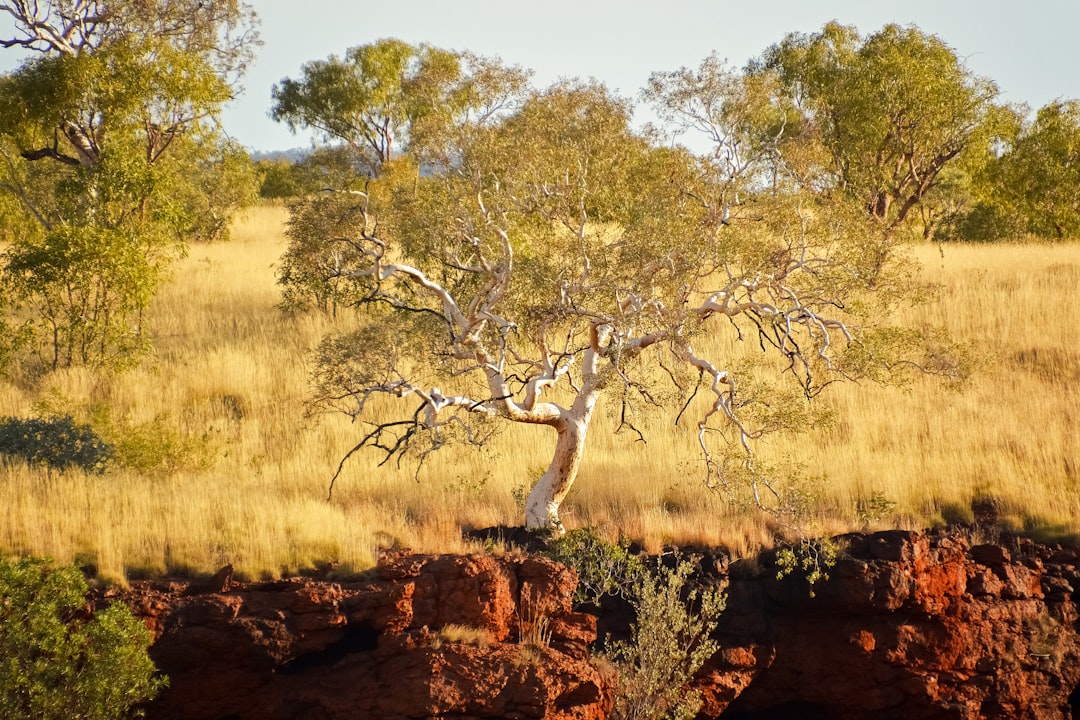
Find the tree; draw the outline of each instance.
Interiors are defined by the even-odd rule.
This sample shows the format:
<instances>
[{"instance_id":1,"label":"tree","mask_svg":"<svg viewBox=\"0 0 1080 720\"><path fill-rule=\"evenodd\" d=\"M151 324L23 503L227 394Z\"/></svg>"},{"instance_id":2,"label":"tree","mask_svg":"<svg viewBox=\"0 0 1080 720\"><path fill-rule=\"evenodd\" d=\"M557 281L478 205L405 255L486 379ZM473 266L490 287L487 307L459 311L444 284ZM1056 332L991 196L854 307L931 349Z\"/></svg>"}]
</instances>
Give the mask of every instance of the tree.
<instances>
[{"instance_id":1,"label":"tree","mask_svg":"<svg viewBox=\"0 0 1080 720\"><path fill-rule=\"evenodd\" d=\"M991 81L974 75L942 40L912 27L889 25L862 39L855 28L830 22L818 34L790 34L752 66L753 74L776 72L785 87L786 101L801 114L801 123L791 129L816 133L830 157L822 169L836 188L857 198L870 215L889 230L899 227L939 183L944 170L968 147L988 147L993 138L993 112L997 89Z\"/></svg>"},{"instance_id":2,"label":"tree","mask_svg":"<svg viewBox=\"0 0 1080 720\"><path fill-rule=\"evenodd\" d=\"M636 133L630 125L631 106L596 84L566 82L530 95L523 104L496 117L454 126L432 140L446 153L441 172L390 175L371 182L365 195L332 195L349 222L338 225L324 254L328 279L349 284L362 321L358 329L327 337L319 348L315 378L320 406L343 411L367 423L364 434L342 462L368 446L383 451L385 461L411 456L422 460L452 440L482 445L502 424L519 423L551 427L555 432L553 459L526 499L526 525L560 529L559 509L578 473L591 420L602 395L618 405L623 428L634 431L635 413L656 405L695 413L706 482L730 486L743 479L762 508L773 480L754 466L751 442L764 433L811 423L805 400L836 379L882 375L908 362L935 369L943 365L941 356L922 355L913 330L884 327L890 305L914 293L913 269L842 199L824 198L801 190L797 182L777 183L785 192L757 191L744 222L732 223L717 202L731 185L710 170L713 152L703 159ZM699 350L712 334L726 331L759 347L792 386L785 390L759 382ZM390 421L369 416L374 398L388 398L402 414ZM294 241L303 236L303 204L288 231ZM739 130L728 127L719 139L726 144Z\"/></svg>"},{"instance_id":3,"label":"tree","mask_svg":"<svg viewBox=\"0 0 1080 720\"><path fill-rule=\"evenodd\" d=\"M363 214L357 211L354 203L332 193L323 192L291 204L287 232L290 243L279 264L278 281L282 288L281 309L291 312L314 308L337 317L339 309L360 302L364 296L364 288L338 272L340 267L354 260L356 251L349 239L362 231ZM395 165L388 162L387 170Z\"/></svg>"},{"instance_id":4,"label":"tree","mask_svg":"<svg viewBox=\"0 0 1080 720\"><path fill-rule=\"evenodd\" d=\"M297 164L287 159L269 158L263 158L256 161L255 166L259 181L259 194L260 198L272 200L280 200L299 196L303 191Z\"/></svg>"},{"instance_id":5,"label":"tree","mask_svg":"<svg viewBox=\"0 0 1080 720\"><path fill-rule=\"evenodd\" d=\"M4 286L6 291L32 313L32 322L42 336L39 351L45 366L53 368L92 364L119 365L144 350L146 341L141 328L141 315L148 305L163 269L144 243L145 239L120 229L62 228L14 246L4 254Z\"/></svg>"},{"instance_id":6,"label":"tree","mask_svg":"<svg viewBox=\"0 0 1080 720\"><path fill-rule=\"evenodd\" d=\"M494 113L525 84L527 73L475 55L459 53L425 45L413 46L396 39L387 39L349 49L343 59L336 56L304 64L300 80L285 78L273 88L272 117L294 130L308 128L318 131L326 140L342 143L352 150L367 175L378 176L382 166L424 132L427 124L438 128L453 119Z\"/></svg>"},{"instance_id":7,"label":"tree","mask_svg":"<svg viewBox=\"0 0 1080 720\"><path fill-rule=\"evenodd\" d=\"M1034 120L1021 131L1012 146L993 162L989 171L991 190L990 205L1006 216L1018 219L1023 230L1038 236L1060 240L1080 234L1080 100L1051 102L1039 110Z\"/></svg>"},{"instance_id":8,"label":"tree","mask_svg":"<svg viewBox=\"0 0 1080 720\"><path fill-rule=\"evenodd\" d=\"M0 47L18 47L38 54L5 80L5 131L14 133L27 160L50 158L66 164L94 165L111 138L130 138L135 129L144 155L150 163L163 155L175 139L211 120L230 94L252 58L257 41L254 11L239 0L156 0L149 2L130 0L49 0L45 2L0 2L0 11L13 18L16 36L0 39ZM21 110L21 122L13 122L9 111Z\"/></svg>"},{"instance_id":9,"label":"tree","mask_svg":"<svg viewBox=\"0 0 1080 720\"><path fill-rule=\"evenodd\" d=\"M168 265L189 238L219 236L232 209L254 194L254 174L240 165L237 147L223 140L215 116L231 96L257 42L252 10L237 0L154 0L51 0L47 2L0 2L0 12L14 19L13 35L0 40L1 46L30 52L20 68L0 78L0 194L5 197L0 235L9 249L4 255L3 281L16 317L36 329L38 351L51 365L124 363L147 346L142 333L143 314Z\"/></svg>"},{"instance_id":10,"label":"tree","mask_svg":"<svg viewBox=\"0 0 1080 720\"><path fill-rule=\"evenodd\" d=\"M344 191L363 187L363 176L362 167L358 165L354 153L346 144L319 146L303 153L302 157L294 159L286 158L262 159L255 165L261 179L259 193L261 197L269 199L290 199L317 192Z\"/></svg>"},{"instance_id":11,"label":"tree","mask_svg":"<svg viewBox=\"0 0 1080 720\"><path fill-rule=\"evenodd\" d=\"M147 653L152 635L124 604L116 603L91 614L86 607L86 583L75 567L52 567L47 561L31 558L13 561L0 557L0 714L12 720L115 720L131 716L135 705L153 698L166 683L164 678L155 677L156 670Z\"/></svg>"},{"instance_id":12,"label":"tree","mask_svg":"<svg viewBox=\"0 0 1080 720\"><path fill-rule=\"evenodd\" d=\"M254 203L258 193L259 179L255 164L246 149L233 140L220 138L213 145L190 152L177 152L171 175L185 180L173 182L173 202L184 210L176 225L178 240L207 242L228 239L230 221L236 213Z\"/></svg>"},{"instance_id":13,"label":"tree","mask_svg":"<svg viewBox=\"0 0 1080 720\"><path fill-rule=\"evenodd\" d=\"M370 178L387 173L395 164L411 166L414 175L422 164L426 172L438 172L455 162L456 134L471 126L482 126L519 102L530 74L518 68L503 66L498 60L426 46L414 47L394 38L349 49L344 60L335 57L305 64L301 80L284 79L274 89L273 117L293 129L308 128L319 130L327 144L315 149L294 170L301 194L319 191L359 192ZM292 242L280 265L278 277L283 289L282 308L291 311L314 308L337 315L338 308L355 300L349 281L335 277L330 269L342 254L350 254L349 244L335 239L335 227L354 224L359 216L347 204L325 195L320 199L310 198L293 208L290 235ZM410 172L398 167L397 176Z\"/></svg>"}]
</instances>

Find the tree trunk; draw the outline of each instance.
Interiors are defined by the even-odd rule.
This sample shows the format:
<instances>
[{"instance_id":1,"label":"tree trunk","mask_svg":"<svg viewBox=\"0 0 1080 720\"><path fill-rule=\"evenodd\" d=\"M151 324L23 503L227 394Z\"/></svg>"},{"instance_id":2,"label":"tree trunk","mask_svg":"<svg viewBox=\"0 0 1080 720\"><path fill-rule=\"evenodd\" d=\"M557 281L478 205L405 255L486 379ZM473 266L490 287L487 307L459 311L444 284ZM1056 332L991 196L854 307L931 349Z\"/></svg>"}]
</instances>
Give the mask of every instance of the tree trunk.
<instances>
[{"instance_id":1,"label":"tree trunk","mask_svg":"<svg viewBox=\"0 0 1080 720\"><path fill-rule=\"evenodd\" d=\"M532 489L525 503L526 527L530 529L549 529L561 534L564 530L559 519L559 509L577 476L584 450L585 439L595 402L594 397L585 399L583 403L575 403L574 409L553 425L558 433L553 459L548 469Z\"/></svg>"}]
</instances>

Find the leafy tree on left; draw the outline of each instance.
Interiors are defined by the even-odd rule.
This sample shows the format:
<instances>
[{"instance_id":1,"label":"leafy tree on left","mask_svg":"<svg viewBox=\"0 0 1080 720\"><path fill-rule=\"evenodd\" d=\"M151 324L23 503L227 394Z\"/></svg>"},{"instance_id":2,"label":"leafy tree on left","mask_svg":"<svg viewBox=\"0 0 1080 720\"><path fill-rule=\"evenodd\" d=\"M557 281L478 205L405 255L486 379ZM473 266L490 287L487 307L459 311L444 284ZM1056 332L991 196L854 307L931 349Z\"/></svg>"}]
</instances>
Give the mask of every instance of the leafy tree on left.
<instances>
[{"instance_id":1,"label":"leafy tree on left","mask_svg":"<svg viewBox=\"0 0 1080 720\"><path fill-rule=\"evenodd\" d=\"M223 104L240 89L238 82L258 45L255 12L239 0L53 0L46 2L0 1L0 14L13 19L13 28L0 39L0 47L20 49L30 55L15 71L0 77L0 238L8 248L1 262L9 342L23 343L49 367L85 364L111 366L129 361L146 347L142 317L171 260L183 251L185 240L220 236L227 214L254 195L255 178L245 154L222 134L216 119ZM239 193L221 193L214 188L239 188Z\"/></svg>"}]
</instances>

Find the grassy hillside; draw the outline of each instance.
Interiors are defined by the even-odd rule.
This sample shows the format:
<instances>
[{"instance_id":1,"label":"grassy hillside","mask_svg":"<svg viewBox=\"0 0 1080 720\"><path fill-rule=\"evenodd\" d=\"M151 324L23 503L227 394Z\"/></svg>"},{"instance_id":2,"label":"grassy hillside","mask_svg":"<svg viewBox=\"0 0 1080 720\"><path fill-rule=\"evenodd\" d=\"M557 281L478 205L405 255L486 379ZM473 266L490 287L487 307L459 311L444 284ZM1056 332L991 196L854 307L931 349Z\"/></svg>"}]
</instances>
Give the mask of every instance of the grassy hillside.
<instances>
[{"instance_id":1,"label":"grassy hillside","mask_svg":"<svg viewBox=\"0 0 1080 720\"><path fill-rule=\"evenodd\" d=\"M283 575L330 562L348 570L369 567L379 547L401 545L429 551L464 551L460 528L521 523L522 494L547 462L555 438L546 427L513 428L487 456L448 451L417 475L413 468L376 468L374 456L356 456L340 480L332 503L326 503L327 484L341 456L358 440L358 429L342 418L305 416L309 351L332 324L321 316L286 317L278 311L273 267L284 248L282 208L255 208L237 225L232 243L194 247L152 309L156 354L138 367L111 379L78 369L0 383L0 416L66 411L122 439L131 468L90 476L78 472L50 473L15 463L0 466L0 549L92 563L107 580L188 569L208 571L228 562L251 577ZM973 498L992 498L1005 522L1046 538L1080 534L1080 244L916 248L927 274L945 287L938 302L923 311L973 345L980 363L969 383L954 392L930 377L905 388L837 385L824 399L837 418L833 424L799 439L775 439L761 449L762 460L797 463L805 527L818 532L889 526L916 527L969 518ZM562 513L569 526L596 525L613 537L624 532L654 549L669 542L723 544L744 553L782 533L762 515L700 485L694 435L661 416L650 421L649 444L634 443L632 434L612 435L613 419L602 413L595 419L581 476Z\"/></svg>"}]
</instances>

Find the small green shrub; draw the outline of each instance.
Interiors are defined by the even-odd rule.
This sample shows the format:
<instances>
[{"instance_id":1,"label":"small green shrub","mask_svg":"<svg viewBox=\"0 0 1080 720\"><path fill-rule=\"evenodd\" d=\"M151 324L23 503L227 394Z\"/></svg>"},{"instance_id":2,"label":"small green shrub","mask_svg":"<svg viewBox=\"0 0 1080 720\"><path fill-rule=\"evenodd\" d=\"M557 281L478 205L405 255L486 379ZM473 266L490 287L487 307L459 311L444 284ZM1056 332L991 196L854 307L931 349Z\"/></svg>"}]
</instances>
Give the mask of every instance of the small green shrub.
<instances>
[{"instance_id":1,"label":"small green shrub","mask_svg":"<svg viewBox=\"0 0 1080 720\"><path fill-rule=\"evenodd\" d=\"M134 423L123 417L118 417L107 404L99 403L84 403L56 393L35 404L35 411L41 415L58 416L65 410L86 423L85 427L91 430L109 449L108 468L125 468L156 476L171 475L186 469L202 469L212 465L216 451L209 431L200 436L190 436L178 431L165 415L160 415L147 422Z\"/></svg>"},{"instance_id":2,"label":"small green shrub","mask_svg":"<svg viewBox=\"0 0 1080 720\"><path fill-rule=\"evenodd\" d=\"M695 674L720 646L711 636L725 605L725 597L720 589L687 589L687 582L693 569L689 561L681 558L674 568L661 567L656 570L639 573L634 583L631 602L636 610L636 621L632 628L631 640L612 643L605 649L604 656L618 672L619 680L615 690L612 718L619 720L689 720L697 715L702 703L700 695L689 686Z\"/></svg>"},{"instance_id":3,"label":"small green shrub","mask_svg":"<svg viewBox=\"0 0 1080 720\"><path fill-rule=\"evenodd\" d=\"M155 676L155 668L146 651L152 639L147 628L120 602L91 614L85 611L86 582L73 566L54 567L45 559L29 558L13 562L0 557L0 716L8 720L116 720L139 714L135 705L153 698L167 681Z\"/></svg>"},{"instance_id":4,"label":"small green shrub","mask_svg":"<svg viewBox=\"0 0 1080 720\"><path fill-rule=\"evenodd\" d=\"M643 562L629 551L628 543L614 543L604 540L593 528L579 528L548 541L546 554L553 559L575 569L579 576L579 584L575 591L575 603L589 602L599 607L603 597L616 596L630 599L639 577L644 570Z\"/></svg>"},{"instance_id":5,"label":"small green shrub","mask_svg":"<svg viewBox=\"0 0 1080 720\"><path fill-rule=\"evenodd\" d=\"M43 418L22 418L8 417L0 420L0 455L25 461L31 465L40 465L59 470L76 467L90 473L102 473L114 455L113 447L98 436L89 425L77 424L71 416L55 416Z\"/></svg>"},{"instance_id":6,"label":"small green shrub","mask_svg":"<svg viewBox=\"0 0 1080 720\"><path fill-rule=\"evenodd\" d=\"M705 661L717 651L718 645L711 635L725 606L725 598L720 588L704 589L686 587L694 566L689 560L678 558L675 566L650 569L630 551L628 543L614 543L603 540L593 528L581 528L549 540L546 555L576 569L579 575L579 585L575 592L575 601L599 605L604 598L620 597L632 604L636 617L629 641L610 642L600 655L618 674L612 718L623 720L689 719L695 717L701 706L701 695L691 690L690 683Z\"/></svg>"},{"instance_id":7,"label":"small green shrub","mask_svg":"<svg viewBox=\"0 0 1080 720\"><path fill-rule=\"evenodd\" d=\"M858 502L856 506L856 516L860 523L865 526L885 520L891 516L895 511L897 503L889 498L883 493L876 490L869 499Z\"/></svg>"},{"instance_id":8,"label":"small green shrub","mask_svg":"<svg viewBox=\"0 0 1080 720\"><path fill-rule=\"evenodd\" d=\"M836 564L843 549L838 542L830 538L820 538L816 539L804 539L796 544L785 546L776 552L776 562L778 571L776 576L778 580L793 574L802 574L810 587L809 596L815 597L814 587L816 583L829 580L829 572Z\"/></svg>"},{"instance_id":9,"label":"small green shrub","mask_svg":"<svg viewBox=\"0 0 1080 720\"><path fill-rule=\"evenodd\" d=\"M160 416L149 422L134 424L112 421L107 416L102 419L102 433L109 437L114 448L116 465L144 473L153 473L157 475L172 475L184 469L209 467L213 463L214 452L209 432L195 438L179 432Z\"/></svg>"}]
</instances>

